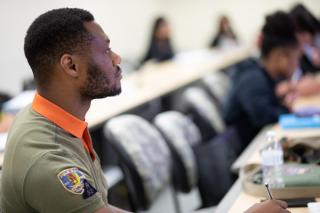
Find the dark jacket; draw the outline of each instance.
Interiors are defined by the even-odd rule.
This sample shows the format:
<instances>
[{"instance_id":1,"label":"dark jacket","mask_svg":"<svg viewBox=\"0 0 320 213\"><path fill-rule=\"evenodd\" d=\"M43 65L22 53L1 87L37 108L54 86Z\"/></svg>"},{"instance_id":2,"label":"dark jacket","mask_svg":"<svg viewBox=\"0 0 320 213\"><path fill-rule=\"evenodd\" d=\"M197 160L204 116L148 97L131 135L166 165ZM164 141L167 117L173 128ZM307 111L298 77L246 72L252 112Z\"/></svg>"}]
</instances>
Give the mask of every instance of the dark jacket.
<instances>
[{"instance_id":1,"label":"dark jacket","mask_svg":"<svg viewBox=\"0 0 320 213\"><path fill-rule=\"evenodd\" d=\"M316 73L319 71L320 71L320 67L313 64L308 57L305 54L301 57L300 62L300 66L304 74L311 73L315 74Z\"/></svg>"},{"instance_id":2,"label":"dark jacket","mask_svg":"<svg viewBox=\"0 0 320 213\"><path fill-rule=\"evenodd\" d=\"M224 118L227 124L235 127L241 139L242 143L248 144L261 129L265 125L277 122L279 115L284 114L289 112L287 108L281 104L280 100L276 97L275 90L276 83L269 75L261 65L257 62L252 63L244 69L239 71L234 80L232 88L224 108Z\"/></svg>"},{"instance_id":3,"label":"dark jacket","mask_svg":"<svg viewBox=\"0 0 320 213\"><path fill-rule=\"evenodd\" d=\"M160 43L154 40L155 41L152 41L148 50L145 56L142 61L142 63L151 59L153 59L157 61L164 61L173 58L174 54L173 49L169 41L165 41L162 43Z\"/></svg>"}]
</instances>

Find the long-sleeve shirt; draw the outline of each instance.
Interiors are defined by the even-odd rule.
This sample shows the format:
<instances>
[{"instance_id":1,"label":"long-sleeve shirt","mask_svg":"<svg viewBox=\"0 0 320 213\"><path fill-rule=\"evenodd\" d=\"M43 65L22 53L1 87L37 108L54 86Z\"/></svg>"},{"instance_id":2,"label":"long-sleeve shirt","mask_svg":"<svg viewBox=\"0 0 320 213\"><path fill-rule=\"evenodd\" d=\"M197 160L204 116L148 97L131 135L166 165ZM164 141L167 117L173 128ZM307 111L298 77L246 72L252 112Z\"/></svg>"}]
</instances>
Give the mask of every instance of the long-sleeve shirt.
<instances>
[{"instance_id":1,"label":"long-sleeve shirt","mask_svg":"<svg viewBox=\"0 0 320 213\"><path fill-rule=\"evenodd\" d=\"M234 81L234 84L228 97L224 110L224 117L227 124L235 127L244 145L248 144L253 138L265 125L277 122L279 115L290 112L286 107L282 105L275 93L275 89L276 83L262 66L257 62L252 64L244 70L239 71L240 73Z\"/></svg>"}]
</instances>

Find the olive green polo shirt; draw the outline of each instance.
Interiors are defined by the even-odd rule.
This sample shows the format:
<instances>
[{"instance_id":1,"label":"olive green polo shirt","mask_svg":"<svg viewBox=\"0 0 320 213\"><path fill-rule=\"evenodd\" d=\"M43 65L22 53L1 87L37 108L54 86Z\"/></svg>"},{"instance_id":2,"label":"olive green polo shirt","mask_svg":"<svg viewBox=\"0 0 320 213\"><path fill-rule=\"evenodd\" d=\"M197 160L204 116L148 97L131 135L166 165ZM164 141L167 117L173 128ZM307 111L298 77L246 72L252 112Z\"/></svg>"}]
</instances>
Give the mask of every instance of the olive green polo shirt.
<instances>
[{"instance_id":1,"label":"olive green polo shirt","mask_svg":"<svg viewBox=\"0 0 320 213\"><path fill-rule=\"evenodd\" d=\"M98 157L92 148L91 140L87 130L86 123L76 118L56 105L37 94L32 104L28 106L18 114L9 132L5 152L1 184L1 207L5 213L27 213L32 212L51 213L65 213L69 212L86 213L91 213L107 205L107 184L102 171Z\"/></svg>"}]
</instances>

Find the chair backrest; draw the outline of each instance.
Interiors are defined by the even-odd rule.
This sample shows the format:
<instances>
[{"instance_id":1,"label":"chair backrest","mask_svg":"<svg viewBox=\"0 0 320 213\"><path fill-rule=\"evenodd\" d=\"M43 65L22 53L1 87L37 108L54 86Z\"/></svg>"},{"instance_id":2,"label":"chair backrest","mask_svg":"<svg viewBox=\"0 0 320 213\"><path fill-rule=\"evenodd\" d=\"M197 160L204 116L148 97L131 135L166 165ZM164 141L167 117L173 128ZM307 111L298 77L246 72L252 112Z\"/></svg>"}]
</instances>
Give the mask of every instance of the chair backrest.
<instances>
[{"instance_id":1,"label":"chair backrest","mask_svg":"<svg viewBox=\"0 0 320 213\"><path fill-rule=\"evenodd\" d=\"M156 115L160 113L162 110L162 105L161 101L163 101L159 98L157 99L155 99L137 107L136 107L128 112L130 114L134 114L139 116L147 120L148 121L152 121Z\"/></svg>"},{"instance_id":2,"label":"chair backrest","mask_svg":"<svg viewBox=\"0 0 320 213\"><path fill-rule=\"evenodd\" d=\"M108 140L113 146L115 150L119 155L120 161L120 165L123 170L128 187L135 210L145 210L149 208L152 203L163 189L166 187L170 180L171 164L171 159L170 152L166 144L158 130L145 120L135 115L121 115L110 120L104 127L104 132Z\"/></svg>"},{"instance_id":3,"label":"chair backrest","mask_svg":"<svg viewBox=\"0 0 320 213\"><path fill-rule=\"evenodd\" d=\"M203 140L207 140L211 138L216 134L222 133L225 129L225 124L218 106L217 105L204 90L198 87L191 87L184 91L182 95L182 101L185 105L186 113L190 113L193 117L193 120L199 128L203 137Z\"/></svg>"},{"instance_id":4,"label":"chair backrest","mask_svg":"<svg viewBox=\"0 0 320 213\"><path fill-rule=\"evenodd\" d=\"M227 129L224 133L220 134L213 138L209 141L201 144L194 149L199 173L198 174L198 187L202 201L202 207L207 207L217 205L232 185L234 181L234 177L231 173L231 166L237 156L236 154L236 150L239 146L239 142L237 132L233 129Z\"/></svg>"},{"instance_id":5,"label":"chair backrest","mask_svg":"<svg viewBox=\"0 0 320 213\"><path fill-rule=\"evenodd\" d=\"M223 107L229 92L231 88L231 81L230 77L220 71L218 71L211 74L206 76L202 79L202 81L204 84L204 85L208 91L217 101L219 105L219 106Z\"/></svg>"},{"instance_id":6,"label":"chair backrest","mask_svg":"<svg viewBox=\"0 0 320 213\"><path fill-rule=\"evenodd\" d=\"M197 167L195 158L194 153L192 149L193 146L200 144L201 140L201 134L197 126L193 123L191 119L179 112L175 111L168 111L160 114L155 117L154 123L163 135L167 142L173 157L173 182L174 186L178 191L185 192L189 192L197 185L198 175Z\"/></svg>"},{"instance_id":7,"label":"chair backrest","mask_svg":"<svg viewBox=\"0 0 320 213\"><path fill-rule=\"evenodd\" d=\"M10 100L11 97L9 97L11 96L5 93L0 92L0 110L2 110L2 106L6 101Z\"/></svg>"}]
</instances>

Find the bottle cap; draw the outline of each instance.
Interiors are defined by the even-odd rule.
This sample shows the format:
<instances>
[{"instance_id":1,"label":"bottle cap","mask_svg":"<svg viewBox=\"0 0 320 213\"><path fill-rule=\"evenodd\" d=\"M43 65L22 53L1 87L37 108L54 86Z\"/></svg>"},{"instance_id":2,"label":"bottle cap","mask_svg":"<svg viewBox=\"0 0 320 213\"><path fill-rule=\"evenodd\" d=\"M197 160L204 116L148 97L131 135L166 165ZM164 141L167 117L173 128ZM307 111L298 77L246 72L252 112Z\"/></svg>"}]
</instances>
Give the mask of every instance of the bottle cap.
<instances>
[{"instance_id":1,"label":"bottle cap","mask_svg":"<svg viewBox=\"0 0 320 213\"><path fill-rule=\"evenodd\" d=\"M275 137L276 135L275 131L269 130L271 131L267 131L266 136L267 137Z\"/></svg>"}]
</instances>

